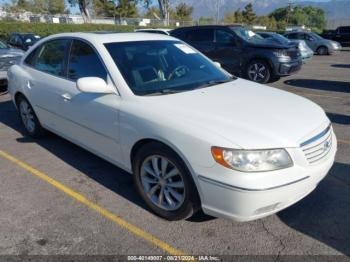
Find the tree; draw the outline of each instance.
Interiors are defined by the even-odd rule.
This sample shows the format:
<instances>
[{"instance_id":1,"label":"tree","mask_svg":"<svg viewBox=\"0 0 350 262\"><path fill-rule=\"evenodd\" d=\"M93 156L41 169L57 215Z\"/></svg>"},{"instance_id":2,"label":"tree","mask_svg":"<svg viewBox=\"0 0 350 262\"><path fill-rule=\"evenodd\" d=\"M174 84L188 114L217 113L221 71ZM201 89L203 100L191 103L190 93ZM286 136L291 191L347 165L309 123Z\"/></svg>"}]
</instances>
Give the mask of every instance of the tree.
<instances>
[{"instance_id":1,"label":"tree","mask_svg":"<svg viewBox=\"0 0 350 262\"><path fill-rule=\"evenodd\" d=\"M160 17L164 22L164 23L166 26L169 22L170 14L169 16L170 10L170 1L168 0L157 0L159 9ZM143 0L147 8L150 8L152 3L152 0Z\"/></svg>"},{"instance_id":2,"label":"tree","mask_svg":"<svg viewBox=\"0 0 350 262\"><path fill-rule=\"evenodd\" d=\"M278 8L268 15L271 19L273 17L277 22L277 26L279 30L284 30L286 26L290 24L295 25L304 25L312 28L317 31L322 31L324 28L326 23L325 12L321 9L316 7L308 6L304 7L298 6L291 8L290 6L286 6L288 7Z\"/></svg>"},{"instance_id":3,"label":"tree","mask_svg":"<svg viewBox=\"0 0 350 262\"><path fill-rule=\"evenodd\" d=\"M237 9L234 13L235 21L236 23L240 23L240 24L244 23L244 18L242 12L241 13L240 9Z\"/></svg>"},{"instance_id":4,"label":"tree","mask_svg":"<svg viewBox=\"0 0 350 262\"><path fill-rule=\"evenodd\" d=\"M136 6L136 1L132 0L120 0L116 1L104 0L95 0L94 4L95 14L109 17L111 16L116 17L116 16L120 18L123 17L136 17L138 14L138 10Z\"/></svg>"},{"instance_id":5,"label":"tree","mask_svg":"<svg viewBox=\"0 0 350 262\"><path fill-rule=\"evenodd\" d=\"M253 23L256 18L256 16L253 10L253 6L252 3L248 3L250 4L247 4L242 12L243 17L245 22L250 25Z\"/></svg>"},{"instance_id":6,"label":"tree","mask_svg":"<svg viewBox=\"0 0 350 262\"><path fill-rule=\"evenodd\" d=\"M224 24L232 24L236 23L236 21L235 12L225 12L224 16L222 21L223 21Z\"/></svg>"},{"instance_id":7,"label":"tree","mask_svg":"<svg viewBox=\"0 0 350 262\"><path fill-rule=\"evenodd\" d=\"M60 14L64 13L65 9L65 7L64 0L48 0L48 6L47 11L48 9L49 14Z\"/></svg>"},{"instance_id":8,"label":"tree","mask_svg":"<svg viewBox=\"0 0 350 262\"><path fill-rule=\"evenodd\" d=\"M90 22L91 20L90 12L89 11L88 7L92 4L91 1L93 0L68 0L68 2L71 6L75 6L78 5L80 12L85 22Z\"/></svg>"},{"instance_id":9,"label":"tree","mask_svg":"<svg viewBox=\"0 0 350 262\"><path fill-rule=\"evenodd\" d=\"M199 25L207 25L214 24L214 18L212 17L207 17L201 16L203 17L200 17L198 21Z\"/></svg>"},{"instance_id":10,"label":"tree","mask_svg":"<svg viewBox=\"0 0 350 262\"><path fill-rule=\"evenodd\" d=\"M175 11L176 18L182 20L190 20L192 19L193 7L193 6L188 5L185 3L180 3L180 4L176 6Z\"/></svg>"}]
</instances>

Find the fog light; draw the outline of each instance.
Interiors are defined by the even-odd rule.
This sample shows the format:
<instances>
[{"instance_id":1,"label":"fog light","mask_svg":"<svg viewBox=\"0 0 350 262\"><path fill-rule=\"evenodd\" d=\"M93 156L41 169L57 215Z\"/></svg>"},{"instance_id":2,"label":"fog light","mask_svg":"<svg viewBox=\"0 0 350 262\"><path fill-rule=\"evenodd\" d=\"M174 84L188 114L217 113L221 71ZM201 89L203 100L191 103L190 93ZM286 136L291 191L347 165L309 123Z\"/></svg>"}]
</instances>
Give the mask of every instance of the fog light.
<instances>
[{"instance_id":1,"label":"fog light","mask_svg":"<svg viewBox=\"0 0 350 262\"><path fill-rule=\"evenodd\" d=\"M270 212L276 209L280 206L281 203L279 202L268 206L263 207L256 210L255 210L254 214L256 214L256 215L265 213Z\"/></svg>"}]
</instances>

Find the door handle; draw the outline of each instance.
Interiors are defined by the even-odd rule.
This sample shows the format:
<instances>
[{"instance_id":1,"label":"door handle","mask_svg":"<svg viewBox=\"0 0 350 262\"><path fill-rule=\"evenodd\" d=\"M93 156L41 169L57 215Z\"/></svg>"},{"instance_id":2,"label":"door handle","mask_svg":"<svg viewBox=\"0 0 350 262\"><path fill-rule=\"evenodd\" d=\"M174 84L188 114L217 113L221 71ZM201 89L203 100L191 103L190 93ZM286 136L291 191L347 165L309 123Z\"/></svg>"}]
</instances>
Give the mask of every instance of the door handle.
<instances>
[{"instance_id":1,"label":"door handle","mask_svg":"<svg viewBox=\"0 0 350 262\"><path fill-rule=\"evenodd\" d=\"M64 101L70 101L72 98L70 94L66 93L64 94L62 94L61 97L62 97Z\"/></svg>"}]
</instances>

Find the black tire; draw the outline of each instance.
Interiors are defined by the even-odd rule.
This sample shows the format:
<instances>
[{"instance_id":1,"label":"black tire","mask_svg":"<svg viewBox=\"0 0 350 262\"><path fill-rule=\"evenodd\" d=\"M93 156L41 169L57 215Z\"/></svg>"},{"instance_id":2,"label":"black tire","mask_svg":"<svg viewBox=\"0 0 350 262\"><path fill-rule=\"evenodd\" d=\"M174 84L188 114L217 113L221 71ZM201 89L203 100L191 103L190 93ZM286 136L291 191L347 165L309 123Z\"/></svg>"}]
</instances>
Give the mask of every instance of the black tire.
<instances>
[{"instance_id":1,"label":"black tire","mask_svg":"<svg viewBox=\"0 0 350 262\"><path fill-rule=\"evenodd\" d=\"M245 77L249 80L259 83L263 84L268 83L271 79L272 75L272 71L271 68L268 63L263 60L251 60L247 65L245 71Z\"/></svg>"},{"instance_id":2,"label":"black tire","mask_svg":"<svg viewBox=\"0 0 350 262\"><path fill-rule=\"evenodd\" d=\"M319 55L328 55L329 53L329 51L327 47L325 46L320 46L319 48L318 46L317 53Z\"/></svg>"},{"instance_id":3,"label":"black tire","mask_svg":"<svg viewBox=\"0 0 350 262\"><path fill-rule=\"evenodd\" d=\"M190 173L181 158L172 150L163 144L155 142L150 142L137 151L133 160L134 182L137 190L142 198L150 209L157 215L167 220L172 221L180 220L188 218L195 214L200 208L200 202L197 190ZM178 169L180 175L184 185L184 199L181 205L176 210L167 210L160 207L153 203L149 196L147 196L146 190L141 178L142 174L142 168L148 159L155 156L156 157L164 157L173 165Z\"/></svg>"},{"instance_id":4,"label":"black tire","mask_svg":"<svg viewBox=\"0 0 350 262\"><path fill-rule=\"evenodd\" d=\"M20 119L28 135L34 138L37 138L43 135L44 135L45 131L43 127L41 125L31 105L27 99L22 95L21 95L17 98L16 102ZM32 120L32 124L30 126L27 121L25 120L29 118L33 119ZM24 107L27 107L28 112L24 112Z\"/></svg>"}]
</instances>

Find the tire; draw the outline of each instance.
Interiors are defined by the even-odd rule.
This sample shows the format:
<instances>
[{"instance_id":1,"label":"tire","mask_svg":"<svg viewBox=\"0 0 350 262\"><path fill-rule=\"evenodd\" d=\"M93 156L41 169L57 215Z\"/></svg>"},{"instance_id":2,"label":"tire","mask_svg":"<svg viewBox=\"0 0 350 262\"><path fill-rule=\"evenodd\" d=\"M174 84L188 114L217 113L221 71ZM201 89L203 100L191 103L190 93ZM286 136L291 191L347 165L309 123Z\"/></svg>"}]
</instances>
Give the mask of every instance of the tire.
<instances>
[{"instance_id":1,"label":"tire","mask_svg":"<svg viewBox=\"0 0 350 262\"><path fill-rule=\"evenodd\" d=\"M136 188L142 198L150 209L157 215L167 220L172 221L180 220L188 218L195 214L200 208L200 203L199 196L191 175L183 161L178 155L165 145L155 142L151 142L139 149L135 156L133 161L134 181Z\"/></svg>"},{"instance_id":2,"label":"tire","mask_svg":"<svg viewBox=\"0 0 350 262\"><path fill-rule=\"evenodd\" d=\"M329 51L327 47L325 46L320 46L319 48L318 46L317 53L319 55L328 55L329 53Z\"/></svg>"},{"instance_id":3,"label":"tire","mask_svg":"<svg viewBox=\"0 0 350 262\"><path fill-rule=\"evenodd\" d=\"M270 66L265 61L261 60L252 60L247 64L245 72L245 75L247 79L255 82L263 84L267 83L271 80L271 76L272 74Z\"/></svg>"},{"instance_id":4,"label":"tire","mask_svg":"<svg viewBox=\"0 0 350 262\"><path fill-rule=\"evenodd\" d=\"M27 99L22 95L18 97L16 102L20 118L25 129L29 136L36 138L42 136L45 132L38 119L32 107Z\"/></svg>"}]
</instances>

